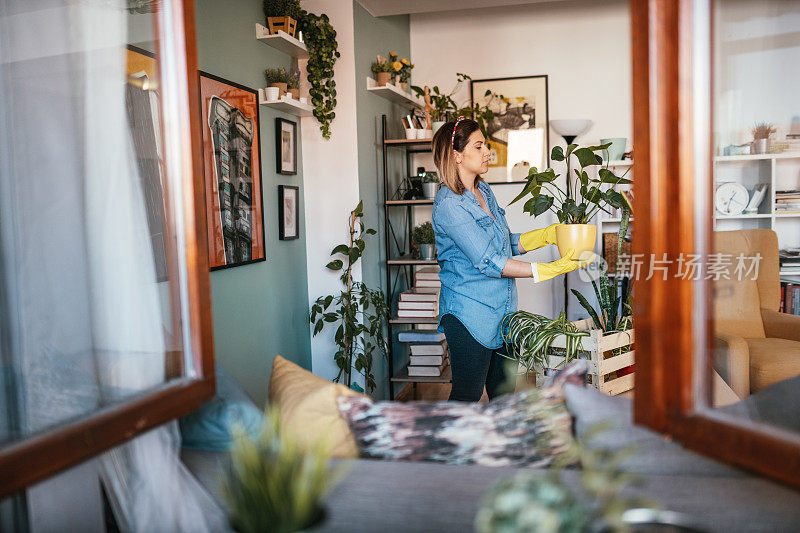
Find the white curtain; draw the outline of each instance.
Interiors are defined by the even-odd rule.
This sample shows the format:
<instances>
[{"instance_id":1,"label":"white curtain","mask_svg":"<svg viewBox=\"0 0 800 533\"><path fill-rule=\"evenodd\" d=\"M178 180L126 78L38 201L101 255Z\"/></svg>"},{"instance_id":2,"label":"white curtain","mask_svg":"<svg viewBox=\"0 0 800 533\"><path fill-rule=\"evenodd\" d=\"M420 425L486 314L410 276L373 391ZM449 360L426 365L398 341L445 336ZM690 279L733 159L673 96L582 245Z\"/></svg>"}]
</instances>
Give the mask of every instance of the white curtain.
<instances>
[{"instance_id":1,"label":"white curtain","mask_svg":"<svg viewBox=\"0 0 800 533\"><path fill-rule=\"evenodd\" d=\"M127 3L121 0L0 0L0 203L0 307L3 383L1 440L14 440L85 415L109 403L119 403L165 382L165 327L172 317L162 315L157 278L143 188L133 144L126 106ZM101 456L101 472L116 518L124 531L225 531L225 515L180 462L177 426L173 421Z\"/></svg>"}]
</instances>

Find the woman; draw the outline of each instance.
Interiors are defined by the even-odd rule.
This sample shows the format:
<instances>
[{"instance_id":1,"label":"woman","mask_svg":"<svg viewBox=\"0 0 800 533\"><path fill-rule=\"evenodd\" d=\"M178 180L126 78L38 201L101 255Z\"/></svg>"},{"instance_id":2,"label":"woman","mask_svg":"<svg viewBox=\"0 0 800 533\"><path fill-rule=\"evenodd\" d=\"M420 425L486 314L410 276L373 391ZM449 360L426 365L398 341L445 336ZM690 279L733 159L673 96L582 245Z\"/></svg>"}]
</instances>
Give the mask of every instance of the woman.
<instances>
[{"instance_id":1,"label":"woman","mask_svg":"<svg viewBox=\"0 0 800 533\"><path fill-rule=\"evenodd\" d=\"M515 278L533 278L537 283L585 266L589 263L571 260L572 250L564 257L551 263L530 263L510 258L555 242L556 224L522 234L511 234L505 218L505 211L499 207L490 187L479 175L487 171L490 151L476 121L460 117L440 127L433 139L434 162L444 185L434 199L433 220L441 283L438 330L445 334L450 354L453 380L450 400L479 401L485 384L489 399L495 397L505 380L500 322L503 316L518 309Z\"/></svg>"}]
</instances>

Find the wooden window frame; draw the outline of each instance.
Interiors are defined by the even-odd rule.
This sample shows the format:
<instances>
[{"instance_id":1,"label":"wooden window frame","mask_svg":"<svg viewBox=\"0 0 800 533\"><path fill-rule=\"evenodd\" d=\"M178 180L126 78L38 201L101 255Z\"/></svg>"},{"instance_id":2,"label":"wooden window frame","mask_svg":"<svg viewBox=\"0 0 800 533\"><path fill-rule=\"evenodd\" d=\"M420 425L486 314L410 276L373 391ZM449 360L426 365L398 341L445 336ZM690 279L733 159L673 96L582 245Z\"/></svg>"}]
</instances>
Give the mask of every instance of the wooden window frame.
<instances>
[{"instance_id":1,"label":"wooden window frame","mask_svg":"<svg viewBox=\"0 0 800 533\"><path fill-rule=\"evenodd\" d=\"M166 175L181 175L182 201L188 313L188 328L195 376L176 379L151 392L118 405L99 410L86 417L10 444L0 449L0 497L8 496L21 489L122 443L140 434L194 410L212 397L215 390L213 338L203 184L199 101L194 7L193 0L161 0L154 15L154 25L157 38L162 102L162 121Z\"/></svg>"},{"instance_id":2,"label":"wooden window frame","mask_svg":"<svg viewBox=\"0 0 800 533\"><path fill-rule=\"evenodd\" d=\"M661 258L664 253L672 260L666 281L656 277L637 281L634 302L637 364L634 409L635 421L669 435L695 451L759 473L800 488L800 435L774 427L711 411L711 358L694 356L713 353L712 296L710 281L684 281L675 277L675 259L682 253L707 254L712 240L712 64L712 0L631 0L634 119L634 173L637 177L634 205L636 225L631 253Z\"/></svg>"}]
</instances>

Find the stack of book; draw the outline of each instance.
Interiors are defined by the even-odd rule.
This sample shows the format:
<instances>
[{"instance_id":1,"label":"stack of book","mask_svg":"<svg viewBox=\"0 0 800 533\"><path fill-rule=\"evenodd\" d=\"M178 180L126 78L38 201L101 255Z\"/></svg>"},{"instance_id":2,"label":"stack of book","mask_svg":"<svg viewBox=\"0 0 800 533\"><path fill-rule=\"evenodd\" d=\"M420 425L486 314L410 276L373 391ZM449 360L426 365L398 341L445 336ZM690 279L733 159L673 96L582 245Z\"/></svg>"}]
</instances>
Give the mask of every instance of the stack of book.
<instances>
[{"instance_id":1,"label":"stack of book","mask_svg":"<svg viewBox=\"0 0 800 533\"><path fill-rule=\"evenodd\" d=\"M417 287L399 294L398 309L397 314L398 318L433 318L438 317L438 292L432 293L420 291Z\"/></svg>"},{"instance_id":2,"label":"stack of book","mask_svg":"<svg viewBox=\"0 0 800 533\"><path fill-rule=\"evenodd\" d=\"M779 251L779 268L782 274L800 274L800 248L787 248Z\"/></svg>"},{"instance_id":3,"label":"stack of book","mask_svg":"<svg viewBox=\"0 0 800 533\"><path fill-rule=\"evenodd\" d=\"M416 377L440 377L449 363L448 353L444 334L436 331L412 331L398 333L398 341L408 343L410 354L408 370L409 376Z\"/></svg>"},{"instance_id":4,"label":"stack of book","mask_svg":"<svg viewBox=\"0 0 800 533\"><path fill-rule=\"evenodd\" d=\"M796 315L800 315L800 283L796 282L782 281L780 295L781 293L780 312L792 314Z\"/></svg>"},{"instance_id":5,"label":"stack of book","mask_svg":"<svg viewBox=\"0 0 800 533\"><path fill-rule=\"evenodd\" d=\"M429 290L435 289L437 293L441 287L441 283L439 279L439 275L440 267L436 266L431 266L418 269L415 273L415 286L418 288L425 288Z\"/></svg>"},{"instance_id":6,"label":"stack of book","mask_svg":"<svg viewBox=\"0 0 800 533\"><path fill-rule=\"evenodd\" d=\"M776 214L787 213L800 213L800 189L796 189L792 190L783 190L775 192L775 210Z\"/></svg>"}]
</instances>

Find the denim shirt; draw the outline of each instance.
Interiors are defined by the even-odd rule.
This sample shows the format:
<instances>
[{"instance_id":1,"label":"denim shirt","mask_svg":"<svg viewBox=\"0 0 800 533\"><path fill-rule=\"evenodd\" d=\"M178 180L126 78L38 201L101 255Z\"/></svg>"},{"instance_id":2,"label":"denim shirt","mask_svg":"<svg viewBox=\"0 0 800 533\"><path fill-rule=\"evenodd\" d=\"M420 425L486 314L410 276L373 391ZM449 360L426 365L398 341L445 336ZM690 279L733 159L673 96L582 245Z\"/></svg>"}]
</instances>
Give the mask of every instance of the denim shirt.
<instances>
[{"instance_id":1,"label":"denim shirt","mask_svg":"<svg viewBox=\"0 0 800 533\"><path fill-rule=\"evenodd\" d=\"M482 209L475 194L467 190L460 195L443 185L434 200L432 221L440 271L441 290L439 300L439 316L438 331L443 332L440 318L449 313L459 319L478 342L488 348L498 348L503 344L500 332L500 323L504 315L517 310L517 291L514 278L501 278L502 271L511 256L521 254L518 248L520 235L510 233L503 209L499 207L489 185L480 180L478 186L493 217Z\"/></svg>"}]
</instances>

